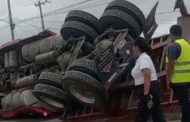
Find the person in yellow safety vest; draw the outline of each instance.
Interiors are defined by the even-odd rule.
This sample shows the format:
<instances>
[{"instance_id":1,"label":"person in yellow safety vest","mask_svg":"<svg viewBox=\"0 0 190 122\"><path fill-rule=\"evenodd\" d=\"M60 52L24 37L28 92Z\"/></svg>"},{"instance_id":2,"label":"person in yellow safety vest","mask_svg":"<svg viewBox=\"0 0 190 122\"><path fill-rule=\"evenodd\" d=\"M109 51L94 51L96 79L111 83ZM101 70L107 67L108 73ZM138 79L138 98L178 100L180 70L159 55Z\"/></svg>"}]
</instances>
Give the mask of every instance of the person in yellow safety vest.
<instances>
[{"instance_id":1,"label":"person in yellow safety vest","mask_svg":"<svg viewBox=\"0 0 190 122\"><path fill-rule=\"evenodd\" d=\"M180 26L178 25L172 25L170 29L170 36L173 41L171 45L168 46L167 53L168 62L167 65L167 79L168 85L170 82L170 85L174 92L181 106L182 114L182 122L190 122L190 103L188 97L188 89L190 85L190 45L186 40L182 38L182 30Z\"/></svg>"}]
</instances>

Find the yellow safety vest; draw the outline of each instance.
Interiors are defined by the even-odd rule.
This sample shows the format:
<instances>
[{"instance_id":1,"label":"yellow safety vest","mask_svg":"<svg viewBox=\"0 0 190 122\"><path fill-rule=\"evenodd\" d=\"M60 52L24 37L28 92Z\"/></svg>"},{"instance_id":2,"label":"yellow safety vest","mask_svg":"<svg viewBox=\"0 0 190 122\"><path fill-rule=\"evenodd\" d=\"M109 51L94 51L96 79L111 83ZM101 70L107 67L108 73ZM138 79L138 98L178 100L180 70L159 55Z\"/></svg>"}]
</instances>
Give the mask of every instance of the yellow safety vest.
<instances>
[{"instance_id":1,"label":"yellow safety vest","mask_svg":"<svg viewBox=\"0 0 190 122\"><path fill-rule=\"evenodd\" d=\"M174 74L172 76L172 83L185 83L190 82L190 45L186 40L182 39L179 39L175 41L176 43L180 45L181 49L181 51L180 56L176 59L175 64Z\"/></svg>"}]
</instances>

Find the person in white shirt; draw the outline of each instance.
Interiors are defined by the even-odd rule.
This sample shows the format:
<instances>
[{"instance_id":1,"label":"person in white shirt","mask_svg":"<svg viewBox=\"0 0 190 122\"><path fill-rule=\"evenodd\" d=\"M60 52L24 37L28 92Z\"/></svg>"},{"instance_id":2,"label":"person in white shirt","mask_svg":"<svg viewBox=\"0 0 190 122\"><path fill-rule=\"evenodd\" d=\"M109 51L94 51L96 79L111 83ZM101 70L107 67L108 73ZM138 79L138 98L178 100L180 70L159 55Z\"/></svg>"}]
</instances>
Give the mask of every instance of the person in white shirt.
<instances>
[{"instance_id":1,"label":"person in white shirt","mask_svg":"<svg viewBox=\"0 0 190 122\"><path fill-rule=\"evenodd\" d=\"M156 70L153 62L151 58L147 53L149 47L145 38L140 37L136 39L134 44L133 47L133 53L136 58L137 58L134 68L133 68L131 73L134 79L137 92L140 100L138 106L138 112L136 117L135 122L147 122L149 118L150 114L151 116L152 114L153 122L165 122L163 114L161 109L160 100L159 84L158 79L156 72Z\"/></svg>"}]
</instances>

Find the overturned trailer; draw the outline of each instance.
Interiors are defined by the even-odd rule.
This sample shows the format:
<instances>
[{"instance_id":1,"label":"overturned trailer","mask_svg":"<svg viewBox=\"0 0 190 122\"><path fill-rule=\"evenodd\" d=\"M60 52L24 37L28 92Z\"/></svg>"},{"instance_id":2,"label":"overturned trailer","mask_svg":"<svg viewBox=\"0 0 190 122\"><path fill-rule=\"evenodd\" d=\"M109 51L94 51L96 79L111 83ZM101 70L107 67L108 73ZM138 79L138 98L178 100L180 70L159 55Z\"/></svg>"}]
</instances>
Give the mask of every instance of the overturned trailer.
<instances>
[{"instance_id":1,"label":"overturned trailer","mask_svg":"<svg viewBox=\"0 0 190 122\"><path fill-rule=\"evenodd\" d=\"M177 101L173 97L172 91L168 91L166 87L166 76L165 65L166 47L171 42L168 35L155 38L151 38L157 27L155 20L155 14L158 3L157 2L146 19L144 15L138 7L128 1L122 0L115 0L108 5L99 20L87 12L76 10L69 12L62 27L59 35L47 30L36 35L22 40L13 41L3 45L0 50L0 63L1 67L0 72L0 84L2 96L1 103L2 107L0 114L3 117L13 117L26 111L34 113L39 113L45 116L52 113L59 112L63 113L62 119L69 122L73 122L117 121L121 122L133 119L138 101L134 91L134 84L130 74L131 67L128 64L135 61L132 55L132 44L143 32L151 48L150 52L157 65L158 73L161 89L161 99L164 111L173 111L176 106ZM189 30L185 24L189 16L179 18L179 22L185 31ZM183 37L189 37L185 32Z\"/></svg>"}]
</instances>

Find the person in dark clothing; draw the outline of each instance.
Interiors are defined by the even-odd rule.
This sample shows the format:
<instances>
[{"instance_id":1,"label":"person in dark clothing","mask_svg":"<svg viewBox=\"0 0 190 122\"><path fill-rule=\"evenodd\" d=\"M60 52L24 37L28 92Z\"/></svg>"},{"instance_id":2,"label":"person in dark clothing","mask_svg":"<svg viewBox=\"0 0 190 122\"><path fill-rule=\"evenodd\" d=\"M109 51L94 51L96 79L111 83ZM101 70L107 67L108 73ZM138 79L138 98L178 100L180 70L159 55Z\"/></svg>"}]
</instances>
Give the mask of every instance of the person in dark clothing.
<instances>
[{"instance_id":1,"label":"person in dark clothing","mask_svg":"<svg viewBox=\"0 0 190 122\"><path fill-rule=\"evenodd\" d=\"M169 46L167 50L167 54L168 62L166 62L167 64L167 79L168 87L170 83L170 85L174 92L181 106L182 116L181 122L190 122L190 104L188 98L188 90L190 83L190 46L188 42L184 39L182 37L182 30L180 26L178 25L173 25L170 29L170 34L171 38L174 42L170 45Z\"/></svg>"},{"instance_id":2,"label":"person in dark clothing","mask_svg":"<svg viewBox=\"0 0 190 122\"><path fill-rule=\"evenodd\" d=\"M132 70L132 75L134 79L136 88L138 92L138 94L140 101L138 105L138 112L136 117L135 122L147 122L149 118L150 115L152 115L153 121L156 122L165 122L163 114L161 109L160 100L159 84L157 75L155 67L153 62L151 58L147 53L148 49L148 44L145 42L149 42L142 38L141 37L136 40L133 46L133 52L135 57L136 55L137 59L134 67Z\"/></svg>"}]
</instances>

